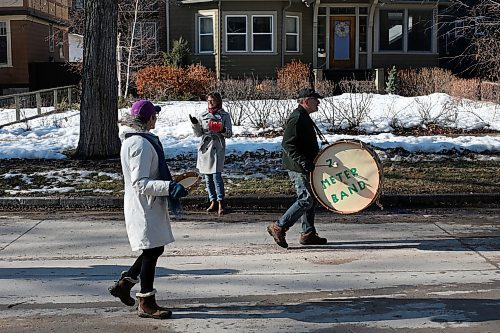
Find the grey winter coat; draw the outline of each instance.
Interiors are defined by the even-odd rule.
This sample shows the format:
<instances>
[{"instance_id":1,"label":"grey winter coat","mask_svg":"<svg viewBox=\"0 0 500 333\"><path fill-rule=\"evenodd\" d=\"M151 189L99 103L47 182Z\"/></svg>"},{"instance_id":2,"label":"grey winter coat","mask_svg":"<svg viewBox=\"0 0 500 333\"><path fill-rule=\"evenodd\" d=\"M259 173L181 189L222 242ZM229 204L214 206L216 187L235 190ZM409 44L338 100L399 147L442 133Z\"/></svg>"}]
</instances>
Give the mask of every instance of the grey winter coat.
<instances>
[{"instance_id":1,"label":"grey winter coat","mask_svg":"<svg viewBox=\"0 0 500 333\"><path fill-rule=\"evenodd\" d=\"M201 141L198 146L197 163L197 168L201 174L212 174L223 171L226 149L225 138L230 138L232 135L232 123L229 113L221 109L220 109L212 114L206 110L197 116L198 124L192 124L192 126L194 133L197 137L201 137ZM218 133L208 130L208 122L211 120L218 121L222 121L224 128L223 132Z\"/></svg>"}]
</instances>

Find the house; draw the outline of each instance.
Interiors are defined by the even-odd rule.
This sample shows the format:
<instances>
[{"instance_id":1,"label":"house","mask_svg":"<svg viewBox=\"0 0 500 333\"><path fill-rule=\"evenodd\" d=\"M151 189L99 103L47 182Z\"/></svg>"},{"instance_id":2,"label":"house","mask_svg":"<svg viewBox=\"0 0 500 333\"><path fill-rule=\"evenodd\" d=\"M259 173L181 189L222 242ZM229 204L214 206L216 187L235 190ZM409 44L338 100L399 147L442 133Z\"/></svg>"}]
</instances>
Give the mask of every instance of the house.
<instances>
[{"instance_id":1,"label":"house","mask_svg":"<svg viewBox=\"0 0 500 333\"><path fill-rule=\"evenodd\" d=\"M30 84L29 64L53 62L63 62L68 60L67 31L68 10L71 0L2 0L0 4L0 89L3 94L29 90Z\"/></svg>"},{"instance_id":2,"label":"house","mask_svg":"<svg viewBox=\"0 0 500 333\"><path fill-rule=\"evenodd\" d=\"M437 66L439 62L438 33L438 14L440 7L447 4L442 1L418 0L291 0L276 1L218 0L178 0L167 7L167 19L169 23L168 43L181 37L188 41L195 61L215 70L219 77L240 77L245 74L261 77L273 77L277 68L295 59L310 64L320 75L338 72L368 71L376 68Z\"/></svg>"}]
</instances>

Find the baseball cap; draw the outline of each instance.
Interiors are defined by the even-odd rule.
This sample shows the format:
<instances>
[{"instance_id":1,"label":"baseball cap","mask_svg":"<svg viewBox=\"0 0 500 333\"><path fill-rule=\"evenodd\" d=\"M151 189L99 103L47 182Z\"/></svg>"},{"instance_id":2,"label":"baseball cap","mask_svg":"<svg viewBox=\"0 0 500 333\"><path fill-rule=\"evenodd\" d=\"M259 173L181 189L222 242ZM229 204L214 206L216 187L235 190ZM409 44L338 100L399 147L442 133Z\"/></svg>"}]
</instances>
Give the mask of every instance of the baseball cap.
<instances>
[{"instance_id":1,"label":"baseball cap","mask_svg":"<svg viewBox=\"0 0 500 333\"><path fill-rule=\"evenodd\" d=\"M310 88L302 88L304 89L300 89L298 93L298 97L299 99L303 98L307 98L311 97L321 99L324 97L322 96L315 91L314 89Z\"/></svg>"},{"instance_id":2,"label":"baseball cap","mask_svg":"<svg viewBox=\"0 0 500 333\"><path fill-rule=\"evenodd\" d=\"M156 106L151 103L150 101L146 100L136 100L132 105L130 110L130 114L134 116L143 118L145 120L149 120L149 119L154 113L158 113L161 111L161 107L156 105Z\"/></svg>"}]
</instances>

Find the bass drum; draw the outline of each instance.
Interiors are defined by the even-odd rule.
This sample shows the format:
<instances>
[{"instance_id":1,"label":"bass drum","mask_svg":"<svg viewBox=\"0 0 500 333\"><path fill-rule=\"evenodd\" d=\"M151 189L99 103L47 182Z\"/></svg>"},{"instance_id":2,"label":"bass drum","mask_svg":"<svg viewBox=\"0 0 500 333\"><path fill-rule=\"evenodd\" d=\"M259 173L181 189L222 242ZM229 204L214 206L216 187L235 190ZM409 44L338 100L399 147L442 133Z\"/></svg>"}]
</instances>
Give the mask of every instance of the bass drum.
<instances>
[{"instance_id":1,"label":"bass drum","mask_svg":"<svg viewBox=\"0 0 500 333\"><path fill-rule=\"evenodd\" d=\"M380 195L383 181L383 171L380 160L375 152L366 144L358 140L339 140L321 150L314 160L315 168L310 174L310 185L317 200L328 210L342 214L349 214L358 212L366 208L376 201Z\"/></svg>"},{"instance_id":2,"label":"bass drum","mask_svg":"<svg viewBox=\"0 0 500 333\"><path fill-rule=\"evenodd\" d=\"M200 175L196 172L191 172L186 172L182 174L173 177L175 181L179 183L184 186L187 190L192 190L197 186L198 186L201 180L201 179Z\"/></svg>"}]
</instances>

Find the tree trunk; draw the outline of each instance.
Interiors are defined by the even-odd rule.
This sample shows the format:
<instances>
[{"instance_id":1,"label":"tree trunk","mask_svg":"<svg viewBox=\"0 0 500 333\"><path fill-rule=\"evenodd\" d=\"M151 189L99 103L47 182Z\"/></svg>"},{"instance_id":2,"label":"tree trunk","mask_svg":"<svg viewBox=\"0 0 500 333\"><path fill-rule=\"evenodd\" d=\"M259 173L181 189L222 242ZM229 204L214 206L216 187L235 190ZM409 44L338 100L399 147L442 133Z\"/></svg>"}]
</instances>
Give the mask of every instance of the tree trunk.
<instances>
[{"instance_id":1,"label":"tree trunk","mask_svg":"<svg viewBox=\"0 0 500 333\"><path fill-rule=\"evenodd\" d=\"M75 157L85 159L101 159L119 156L120 142L118 135L118 88L116 62L117 28L118 8L116 0L86 0L85 5L85 27L83 65L82 90L80 112L80 137Z\"/></svg>"}]
</instances>

